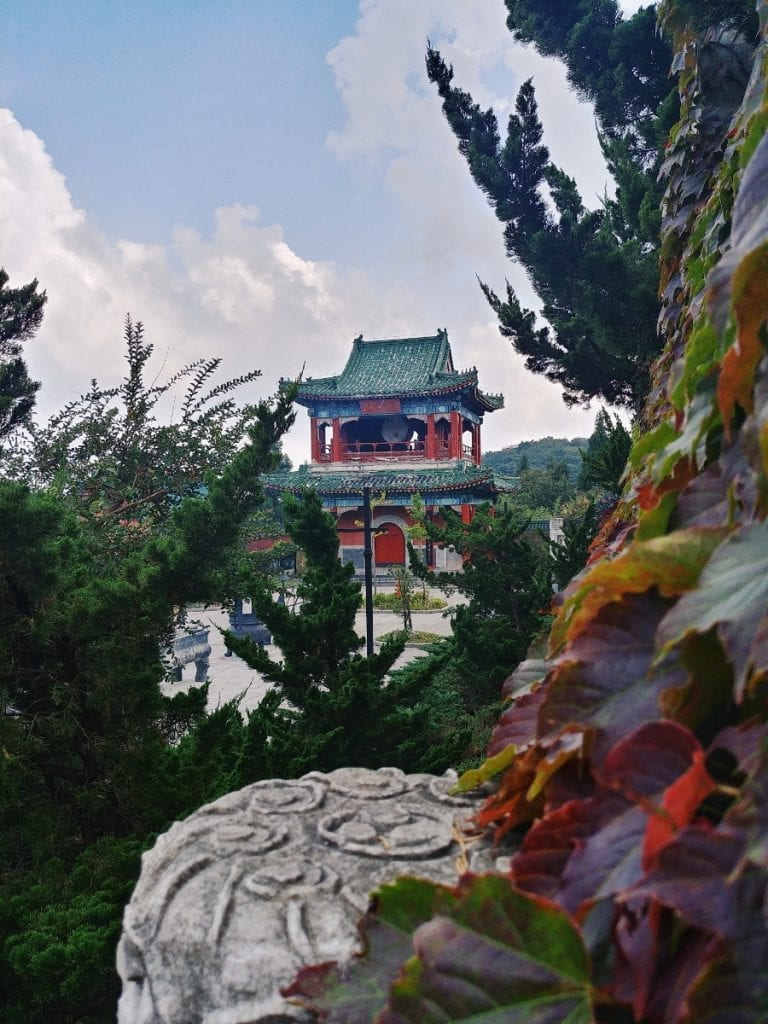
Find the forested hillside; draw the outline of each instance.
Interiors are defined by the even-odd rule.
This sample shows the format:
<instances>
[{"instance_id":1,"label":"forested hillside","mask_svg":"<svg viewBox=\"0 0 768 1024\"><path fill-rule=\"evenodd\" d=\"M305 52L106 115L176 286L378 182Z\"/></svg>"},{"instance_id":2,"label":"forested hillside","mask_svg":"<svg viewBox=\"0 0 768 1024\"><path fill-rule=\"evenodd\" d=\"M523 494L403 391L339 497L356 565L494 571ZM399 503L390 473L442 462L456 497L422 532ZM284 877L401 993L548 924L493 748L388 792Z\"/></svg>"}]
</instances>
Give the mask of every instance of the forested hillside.
<instances>
[{"instance_id":1,"label":"forested hillside","mask_svg":"<svg viewBox=\"0 0 768 1024\"><path fill-rule=\"evenodd\" d=\"M551 463L561 462L565 464L571 479L576 479L582 468L582 460L579 453L587 447L588 438L580 437L569 439L548 436L540 439L523 441L497 451L487 451L483 457L483 464L503 475L516 476L525 468L544 469Z\"/></svg>"}]
</instances>

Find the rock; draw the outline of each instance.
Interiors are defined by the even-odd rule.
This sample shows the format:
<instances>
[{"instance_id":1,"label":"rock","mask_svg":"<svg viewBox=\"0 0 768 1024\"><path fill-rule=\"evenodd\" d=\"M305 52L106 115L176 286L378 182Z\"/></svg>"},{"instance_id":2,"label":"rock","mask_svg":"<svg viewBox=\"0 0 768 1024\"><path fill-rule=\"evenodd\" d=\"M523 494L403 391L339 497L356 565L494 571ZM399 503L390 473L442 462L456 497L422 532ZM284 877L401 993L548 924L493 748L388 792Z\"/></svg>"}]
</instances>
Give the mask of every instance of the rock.
<instances>
[{"instance_id":1,"label":"rock","mask_svg":"<svg viewBox=\"0 0 768 1024\"><path fill-rule=\"evenodd\" d=\"M217 800L171 828L144 856L140 879L125 912L123 932L118 949L118 970L124 985L118 1011L118 1024L268 1024L312 1020L305 1012L286 1003L279 994L303 965L350 958L360 945L355 923L367 907L369 891L399 875L411 874L453 884L460 854L474 871L493 868L493 852L488 841L459 843L460 831L478 803L473 797L447 795L456 776L407 775L396 769L373 770L348 768L325 774L313 772L297 780L264 780Z\"/></svg>"}]
</instances>

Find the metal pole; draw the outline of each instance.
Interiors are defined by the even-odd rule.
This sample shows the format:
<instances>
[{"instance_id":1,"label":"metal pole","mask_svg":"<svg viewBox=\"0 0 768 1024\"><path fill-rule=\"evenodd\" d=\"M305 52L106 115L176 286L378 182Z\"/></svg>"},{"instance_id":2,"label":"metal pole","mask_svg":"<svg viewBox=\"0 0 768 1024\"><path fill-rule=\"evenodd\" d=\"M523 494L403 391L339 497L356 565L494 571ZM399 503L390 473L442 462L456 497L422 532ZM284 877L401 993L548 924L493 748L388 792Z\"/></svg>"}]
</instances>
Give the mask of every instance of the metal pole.
<instances>
[{"instance_id":1,"label":"metal pole","mask_svg":"<svg viewBox=\"0 0 768 1024\"><path fill-rule=\"evenodd\" d=\"M366 624L366 652L368 657L372 656L374 652L373 623L372 550L372 537L370 491L370 487L363 487L363 494L364 555Z\"/></svg>"}]
</instances>

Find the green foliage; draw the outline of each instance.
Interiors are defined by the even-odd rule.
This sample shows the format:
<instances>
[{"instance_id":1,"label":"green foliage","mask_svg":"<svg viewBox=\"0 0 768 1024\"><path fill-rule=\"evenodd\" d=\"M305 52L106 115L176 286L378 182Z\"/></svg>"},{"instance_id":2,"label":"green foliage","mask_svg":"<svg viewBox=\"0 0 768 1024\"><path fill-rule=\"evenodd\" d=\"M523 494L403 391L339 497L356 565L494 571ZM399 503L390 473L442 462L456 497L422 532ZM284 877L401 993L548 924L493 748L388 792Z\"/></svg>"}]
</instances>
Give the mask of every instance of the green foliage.
<instances>
[{"instance_id":1,"label":"green foliage","mask_svg":"<svg viewBox=\"0 0 768 1024\"><path fill-rule=\"evenodd\" d=\"M475 681L476 694L473 706L478 709L495 701L501 681L524 655L533 637L543 627L542 610L548 606L551 586L545 545L527 531L527 522L512 510L498 511L488 506L480 506L470 524L463 523L452 510L446 510L444 527L428 522L427 529L433 543L452 546L464 556L464 571L460 574L428 572L419 560L414 549L410 549L413 570L435 584L459 590L469 600L452 610L453 640L468 676Z\"/></svg>"},{"instance_id":2,"label":"green foliage","mask_svg":"<svg viewBox=\"0 0 768 1024\"><path fill-rule=\"evenodd\" d=\"M563 541L559 543L548 540L554 580L558 588L563 589L586 564L590 545L597 531L598 521L596 506L590 503L582 515L568 518L563 520Z\"/></svg>"},{"instance_id":3,"label":"green foliage","mask_svg":"<svg viewBox=\"0 0 768 1024\"><path fill-rule=\"evenodd\" d=\"M503 475L515 476L529 468L544 469L551 463L565 462L571 479L575 479L581 468L580 451L587 446L588 439L576 437L572 439L546 437L536 440L524 441L497 451L491 451L483 453L483 465L494 470Z\"/></svg>"},{"instance_id":4,"label":"green foliage","mask_svg":"<svg viewBox=\"0 0 768 1024\"><path fill-rule=\"evenodd\" d=\"M519 892L503 877L466 875L455 890L405 878L376 892L374 906L360 923L368 957L363 970L355 963L344 980L333 966L304 969L288 992L332 1023L368 1024L384 1000L388 999L385 1015L375 1018L390 1024L437 1024L444 1021L487 1022L501 1020L514 1024L547 1024L554 1021L589 1024L592 1018L593 997L587 952L578 930L567 914L542 899Z\"/></svg>"},{"instance_id":5,"label":"green foliage","mask_svg":"<svg viewBox=\"0 0 768 1024\"><path fill-rule=\"evenodd\" d=\"M73 1019L73 1007L77 1007L78 1019L88 1021L112 1019L119 989L114 967L114 951L119 937L122 912L138 876L143 842L135 838L117 839L105 837L92 845L77 858L69 871L61 860L48 860L35 880L17 888L4 886L0 923L2 933L12 932L5 945L4 988L7 994L2 1017L8 1024L65 1023Z\"/></svg>"},{"instance_id":6,"label":"green foliage","mask_svg":"<svg viewBox=\"0 0 768 1024\"><path fill-rule=\"evenodd\" d=\"M543 140L532 81L522 84L503 141L494 111L481 109L468 94L452 84L453 72L431 46L427 53L427 71L443 100L443 109L472 175L503 224L507 254L523 266L542 301L542 313L549 326L536 327L536 314L523 308L509 282L503 300L485 283L482 290L498 317L501 332L525 358L528 368L562 385L567 403L584 402L597 395L612 403L638 408L648 389L650 364L660 349L656 335L659 189L656 180L661 146L674 114L674 98L667 79L669 52L667 41L656 33L652 9L642 10L624 22L615 0L578 0L570 5L535 0L508 0L508 25L518 39L533 43L542 53L564 59L572 85L594 104L606 160L617 186L615 199L605 198L600 210L586 210L573 179L551 162Z\"/></svg>"},{"instance_id":7,"label":"green foliage","mask_svg":"<svg viewBox=\"0 0 768 1024\"><path fill-rule=\"evenodd\" d=\"M564 590L550 634L548 659L524 661L503 687L507 703L479 777L501 769L498 785L476 818L501 836L513 828L523 837L506 878L465 877L442 904L443 889L419 893L419 904L434 915L416 922L403 964L383 963L379 944L370 946L377 1021L541 1020L554 1023L636 1021L648 1024L760 1023L768 1018L766 895L768 891L766 752L768 741L768 590L764 584L768 513L768 277L768 176L768 77L766 73L768 2L756 3L763 38L756 54L730 30L744 21L742 3L711 5L727 26L700 28L709 11L668 0L660 12L674 38L682 115L669 140L662 239L662 333L667 342L633 448L622 497L593 544L590 565ZM363 990L367 967L362 959L352 971L348 990L329 974L329 995L318 985L306 998L329 1009L328 1022L370 1020L347 997ZM513 5L513 10L541 13L536 39L563 8L547 3ZM574 51L569 71L589 82L590 61ZM515 1004L507 989L525 978L529 986ZM542 959L541 949L563 949L562 958ZM561 968L575 987L564 997ZM524 940L534 919L535 950ZM562 16L566 18L587 6L574 2ZM614 5L590 4L595 17ZM507 946L527 955L516 963ZM750 61L755 75L745 92Z\"/></svg>"},{"instance_id":8,"label":"green foliage","mask_svg":"<svg viewBox=\"0 0 768 1024\"><path fill-rule=\"evenodd\" d=\"M293 541L306 553L306 568L297 588L293 607L276 600L267 585L252 594L253 608L270 630L283 658L278 662L251 640L225 634L231 649L276 686L277 698L271 693L248 718L247 730L256 740L246 740L249 752L242 762L263 768L255 749L256 742L267 748L271 773L287 778L311 769L328 770L347 765L374 767L393 765L415 770L410 752L424 746L428 707L422 702L416 681L408 675L385 679L404 646L406 635L398 632L383 644L379 653L367 658L358 653L363 641L354 631L355 616L361 601L360 585L354 578L354 567L338 559L338 537L333 518L324 511L317 493L307 489L299 500L288 495L284 500L286 524ZM254 780L242 774L240 784Z\"/></svg>"},{"instance_id":9,"label":"green foliage","mask_svg":"<svg viewBox=\"0 0 768 1024\"><path fill-rule=\"evenodd\" d=\"M19 438L5 472L38 486L53 489L110 536L118 530L138 541L159 528L183 498L199 493L207 474L219 475L234 455L251 425L256 422L258 407L254 404L237 405L232 392L261 376L257 370L238 378L214 384L214 377L222 361L218 358L200 359L184 367L164 383L146 382L146 372L154 347L144 339L143 325L126 318L124 336L128 372L120 385L105 389L92 380L90 389L41 426L32 426ZM186 384L174 422L165 423L157 418L163 403L169 403L178 384Z\"/></svg>"},{"instance_id":10,"label":"green foliage","mask_svg":"<svg viewBox=\"0 0 768 1024\"><path fill-rule=\"evenodd\" d=\"M412 611L435 610L440 610L447 607L447 603L444 598L425 594L419 591L414 591L411 596L411 607ZM375 609L396 611L400 611L400 601L397 593L380 591L373 596L373 605Z\"/></svg>"},{"instance_id":11,"label":"green foliage","mask_svg":"<svg viewBox=\"0 0 768 1024\"><path fill-rule=\"evenodd\" d=\"M404 566L390 567L390 574L395 581L395 590L394 594L397 604L396 610L401 614L403 621L403 630L410 634L413 628L411 612L413 592L413 578L409 570Z\"/></svg>"},{"instance_id":12,"label":"green foliage","mask_svg":"<svg viewBox=\"0 0 768 1024\"><path fill-rule=\"evenodd\" d=\"M585 450L581 453L582 467L578 483L581 489L597 488L617 495L621 489L621 481L625 471L631 447L631 437L617 415L613 420L605 410L601 410L597 417L594 431Z\"/></svg>"},{"instance_id":13,"label":"green foliage","mask_svg":"<svg viewBox=\"0 0 768 1024\"><path fill-rule=\"evenodd\" d=\"M551 461L543 469L535 468L522 469L517 479L517 486L512 494L504 499L506 506L516 511L520 517L545 518L559 514L562 507L570 502L576 495L576 486L565 461Z\"/></svg>"},{"instance_id":14,"label":"green foliage","mask_svg":"<svg viewBox=\"0 0 768 1024\"><path fill-rule=\"evenodd\" d=\"M85 495L79 507L75 487L39 490L9 479L0 479L0 703L13 712L0 718L0 976L4 993L3 1018L26 1022L104 1022L114 1019L115 978L113 960L122 907L138 868L138 854L154 833L226 789L234 776L235 762L226 754L235 723L225 710L209 719L204 715L205 692L173 701L163 697L159 686L165 674L159 653L172 635L177 608L192 599L215 596L221 565L231 547L239 544L242 524L262 503L259 475L277 464L276 444L293 419L288 391L272 403L258 403L230 463L207 475L207 493L173 499L155 528L140 531L127 542L110 543ZM133 376L130 401L141 404L142 387ZM141 452L133 475L141 475Z\"/></svg>"},{"instance_id":15,"label":"green foliage","mask_svg":"<svg viewBox=\"0 0 768 1024\"><path fill-rule=\"evenodd\" d=\"M39 385L30 380L21 352L21 343L33 337L42 320L43 310L47 297L44 291L39 293L37 279L24 287L13 289L7 288L8 276L4 269L0 267L0 438L4 437L29 420Z\"/></svg>"}]
</instances>

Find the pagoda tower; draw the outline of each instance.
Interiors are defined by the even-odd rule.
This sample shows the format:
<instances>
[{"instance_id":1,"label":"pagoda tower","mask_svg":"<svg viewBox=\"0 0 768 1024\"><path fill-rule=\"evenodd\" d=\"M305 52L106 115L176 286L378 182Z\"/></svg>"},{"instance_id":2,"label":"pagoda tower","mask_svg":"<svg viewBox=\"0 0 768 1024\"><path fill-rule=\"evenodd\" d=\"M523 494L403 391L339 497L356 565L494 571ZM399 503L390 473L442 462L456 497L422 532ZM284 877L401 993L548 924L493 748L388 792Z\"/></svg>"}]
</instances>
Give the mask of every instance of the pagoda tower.
<instances>
[{"instance_id":1,"label":"pagoda tower","mask_svg":"<svg viewBox=\"0 0 768 1024\"><path fill-rule=\"evenodd\" d=\"M339 376L302 380L295 401L309 410L311 463L298 472L271 474L263 479L267 490L299 492L306 486L318 491L325 507L336 516L342 560L353 562L358 572L363 572L364 543L362 521L363 487L370 487L373 500L374 563L377 570L407 563L406 529L413 524L409 510L418 494L429 517L436 518L448 506L469 522L478 504L495 500L499 492L511 490L511 482L482 467L481 430L484 415L502 407L504 398L479 391L476 369L456 371L446 330L441 328L435 336L384 340L355 339L346 365ZM451 550L426 550L421 553L434 568L461 569L461 557ZM414 546L424 548L426 542L418 539Z\"/></svg>"}]
</instances>

